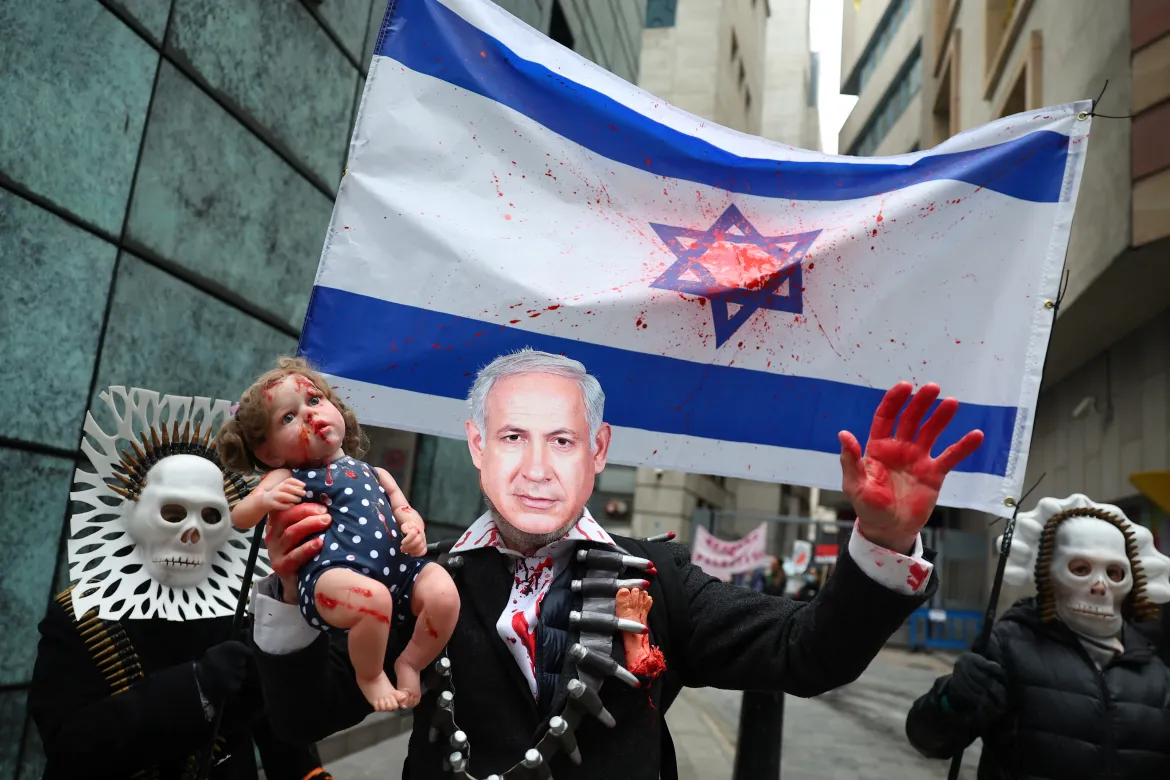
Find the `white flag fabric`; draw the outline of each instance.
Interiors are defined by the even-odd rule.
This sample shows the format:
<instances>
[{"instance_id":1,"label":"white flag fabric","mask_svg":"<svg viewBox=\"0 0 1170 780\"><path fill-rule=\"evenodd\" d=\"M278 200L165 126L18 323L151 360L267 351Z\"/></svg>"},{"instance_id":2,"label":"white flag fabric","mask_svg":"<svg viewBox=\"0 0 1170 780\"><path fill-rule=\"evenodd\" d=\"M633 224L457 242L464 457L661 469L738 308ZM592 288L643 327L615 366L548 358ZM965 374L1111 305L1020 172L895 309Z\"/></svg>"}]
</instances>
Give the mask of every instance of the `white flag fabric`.
<instances>
[{"instance_id":1,"label":"white flag fabric","mask_svg":"<svg viewBox=\"0 0 1170 780\"><path fill-rule=\"evenodd\" d=\"M838 430L851 430L863 444L883 391L900 380L937 383L963 405L934 454L972 428L984 430L986 442L946 480L940 503L1008 515L1007 499L1020 496L1041 374L1087 143L1089 101L1019 114L956 136L934 149L888 158L851 158L799 150L720 127L664 103L546 38L485 0L395 0L382 25L304 327L300 351L330 376L364 423L462 438L467 411L464 401L475 371L498 355L527 346L580 359L603 385L613 462L840 489Z\"/></svg>"},{"instance_id":2,"label":"white flag fabric","mask_svg":"<svg viewBox=\"0 0 1170 780\"><path fill-rule=\"evenodd\" d=\"M724 581L729 581L733 575L754 571L767 565L770 559L766 552L766 544L767 536L766 523L762 523L740 540L726 541L718 538L701 526L696 527L695 536L691 544L691 561L702 569L705 573Z\"/></svg>"}]
</instances>

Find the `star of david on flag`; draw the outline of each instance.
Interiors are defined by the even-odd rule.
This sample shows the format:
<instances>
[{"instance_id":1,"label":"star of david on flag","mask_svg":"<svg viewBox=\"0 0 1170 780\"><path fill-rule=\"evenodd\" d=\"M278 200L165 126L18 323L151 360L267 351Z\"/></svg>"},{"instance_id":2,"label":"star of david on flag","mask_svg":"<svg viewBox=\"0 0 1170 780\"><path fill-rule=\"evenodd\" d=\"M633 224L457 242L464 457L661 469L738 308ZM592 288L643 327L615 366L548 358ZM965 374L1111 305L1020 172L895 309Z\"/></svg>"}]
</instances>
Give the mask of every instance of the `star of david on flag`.
<instances>
[{"instance_id":1,"label":"star of david on flag","mask_svg":"<svg viewBox=\"0 0 1170 780\"><path fill-rule=\"evenodd\" d=\"M1021 494L1053 311L1043 304L1056 299L1092 124L1090 100L1029 111L960 133L934 148L888 157L849 157L802 150L719 126L662 101L544 36L488 0L394 0L382 21L298 348L327 377L363 424L464 439L468 393L478 371L498 356L528 348L579 360L605 392L604 419L612 428L607 462L840 490L840 430L865 436L885 390L900 381L937 384L962 404L932 453L937 455L972 428L984 432L984 444L947 477L938 503L1006 516Z\"/></svg>"},{"instance_id":2,"label":"star of david on flag","mask_svg":"<svg viewBox=\"0 0 1170 780\"><path fill-rule=\"evenodd\" d=\"M709 299L717 346L722 346L760 308L799 314L802 310L802 259L822 230L779 236L764 236L746 219L735 205L731 205L706 231L652 223L655 232L679 259L650 284L655 288L685 293Z\"/></svg>"}]
</instances>

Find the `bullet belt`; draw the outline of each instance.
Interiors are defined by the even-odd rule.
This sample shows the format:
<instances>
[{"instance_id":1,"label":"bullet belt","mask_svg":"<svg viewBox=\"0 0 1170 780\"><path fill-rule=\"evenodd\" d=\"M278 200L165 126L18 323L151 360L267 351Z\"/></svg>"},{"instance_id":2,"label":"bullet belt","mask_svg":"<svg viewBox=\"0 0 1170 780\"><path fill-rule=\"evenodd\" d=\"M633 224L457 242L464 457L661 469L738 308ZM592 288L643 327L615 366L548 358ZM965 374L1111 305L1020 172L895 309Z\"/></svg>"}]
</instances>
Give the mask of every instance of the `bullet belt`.
<instances>
[{"instance_id":1,"label":"bullet belt","mask_svg":"<svg viewBox=\"0 0 1170 780\"><path fill-rule=\"evenodd\" d=\"M137 652L119 621L98 618L96 608L90 610L78 621L73 608L72 595L73 585L55 597L55 601L62 607L74 625L95 665L109 686L111 697L125 692L136 682L145 677ZM200 766L198 753L185 756L181 780L196 780ZM132 775L133 780L158 780L159 774L157 767L152 766L139 770ZM221 753L224 745L223 738L218 737L215 748L216 755Z\"/></svg>"}]
</instances>

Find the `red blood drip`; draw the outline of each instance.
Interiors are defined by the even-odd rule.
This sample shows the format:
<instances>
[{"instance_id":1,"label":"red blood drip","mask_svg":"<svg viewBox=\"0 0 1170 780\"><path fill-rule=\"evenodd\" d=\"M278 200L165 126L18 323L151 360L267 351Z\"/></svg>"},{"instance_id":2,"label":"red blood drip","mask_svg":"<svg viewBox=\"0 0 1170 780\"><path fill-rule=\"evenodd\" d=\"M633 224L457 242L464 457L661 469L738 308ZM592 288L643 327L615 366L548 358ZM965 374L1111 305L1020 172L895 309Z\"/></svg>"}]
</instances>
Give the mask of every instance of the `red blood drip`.
<instances>
[{"instance_id":1,"label":"red blood drip","mask_svg":"<svg viewBox=\"0 0 1170 780\"><path fill-rule=\"evenodd\" d=\"M338 607L339 601L336 599L331 598L323 594L317 593L314 597L315 601L318 605L327 609L334 609Z\"/></svg>"},{"instance_id":2,"label":"red blood drip","mask_svg":"<svg viewBox=\"0 0 1170 780\"><path fill-rule=\"evenodd\" d=\"M660 649L656 647L651 647L648 651L641 654L629 669L630 672L636 675L646 677L653 679L666 669L665 659Z\"/></svg>"},{"instance_id":3,"label":"red blood drip","mask_svg":"<svg viewBox=\"0 0 1170 780\"><path fill-rule=\"evenodd\" d=\"M351 470L347 469L345 471L346 476L351 479L355 479L356 477L356 473Z\"/></svg>"},{"instance_id":4,"label":"red blood drip","mask_svg":"<svg viewBox=\"0 0 1170 780\"><path fill-rule=\"evenodd\" d=\"M308 397L318 397L322 395L321 390L308 378L302 375L298 374L293 376L295 387L298 392Z\"/></svg>"},{"instance_id":5,"label":"red blood drip","mask_svg":"<svg viewBox=\"0 0 1170 780\"><path fill-rule=\"evenodd\" d=\"M430 637L434 639L438 639L439 637L438 632L434 628L431 622L429 615L424 616L424 625L427 632Z\"/></svg>"},{"instance_id":6,"label":"red blood drip","mask_svg":"<svg viewBox=\"0 0 1170 780\"><path fill-rule=\"evenodd\" d=\"M389 616L385 614L369 608L363 607L359 607L356 611L360 614L368 615L374 617L377 621L385 624L389 624Z\"/></svg>"},{"instance_id":7,"label":"red blood drip","mask_svg":"<svg viewBox=\"0 0 1170 780\"><path fill-rule=\"evenodd\" d=\"M712 243L698 261L713 275L720 289L732 289L741 288L751 290L762 289L780 270L780 262L762 248L752 245L735 244L725 240Z\"/></svg>"},{"instance_id":8,"label":"red blood drip","mask_svg":"<svg viewBox=\"0 0 1170 780\"><path fill-rule=\"evenodd\" d=\"M299 439L301 447L302 453L301 459L302 463L308 462L310 458L310 446L311 432L308 426L302 426L299 435Z\"/></svg>"},{"instance_id":9,"label":"red blood drip","mask_svg":"<svg viewBox=\"0 0 1170 780\"><path fill-rule=\"evenodd\" d=\"M327 462L324 467L325 475L325 479L324 481L326 486L331 486L333 482L332 470Z\"/></svg>"},{"instance_id":10,"label":"red blood drip","mask_svg":"<svg viewBox=\"0 0 1170 780\"><path fill-rule=\"evenodd\" d=\"M512 617L512 625L513 629L524 645L529 657L530 665L533 671L535 670L535 627L530 631L526 617L522 611L516 611Z\"/></svg>"},{"instance_id":11,"label":"red blood drip","mask_svg":"<svg viewBox=\"0 0 1170 780\"><path fill-rule=\"evenodd\" d=\"M349 589L353 592L366 598L372 598L373 595L372 590L364 588L358 587L352 587Z\"/></svg>"},{"instance_id":12,"label":"red blood drip","mask_svg":"<svg viewBox=\"0 0 1170 780\"><path fill-rule=\"evenodd\" d=\"M481 544L486 537L487 539L486 546L498 546L498 530L493 526L474 543L477 546Z\"/></svg>"},{"instance_id":13,"label":"red blood drip","mask_svg":"<svg viewBox=\"0 0 1170 780\"><path fill-rule=\"evenodd\" d=\"M917 590L923 581L928 576L929 572L927 567L921 563L917 562L911 562L909 568L909 573L907 579L907 583L912 589Z\"/></svg>"}]
</instances>

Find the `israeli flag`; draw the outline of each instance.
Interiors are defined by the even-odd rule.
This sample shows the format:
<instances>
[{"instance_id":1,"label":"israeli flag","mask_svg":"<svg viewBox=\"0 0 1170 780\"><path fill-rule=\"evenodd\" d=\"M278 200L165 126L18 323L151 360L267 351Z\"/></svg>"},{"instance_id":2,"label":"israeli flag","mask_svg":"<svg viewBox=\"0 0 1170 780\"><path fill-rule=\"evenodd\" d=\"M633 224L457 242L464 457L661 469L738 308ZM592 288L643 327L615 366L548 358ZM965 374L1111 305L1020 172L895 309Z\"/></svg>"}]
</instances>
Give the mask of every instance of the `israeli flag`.
<instances>
[{"instance_id":1,"label":"israeli flag","mask_svg":"<svg viewBox=\"0 0 1170 780\"><path fill-rule=\"evenodd\" d=\"M954 137L935 149L889 158L850 158L803 151L727 129L672 107L549 40L485 0L395 0L382 25L304 327L300 351L333 379L363 423L462 438L468 413L464 400L475 372L498 355L527 346L576 358L598 377L606 393L614 462L840 489L838 430L849 429L863 441L883 392L898 381L937 382L963 405L934 454L973 428L984 431L986 443L946 481L941 503L1006 515L1021 491L1039 386L1090 126L1088 101L1015 115Z\"/></svg>"}]
</instances>

